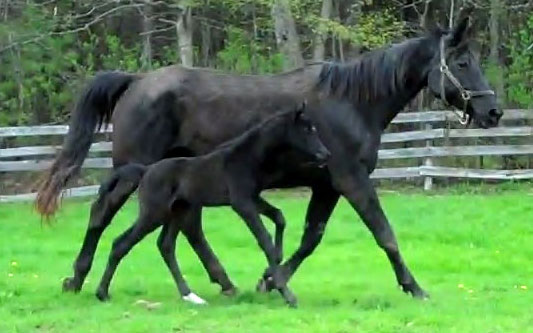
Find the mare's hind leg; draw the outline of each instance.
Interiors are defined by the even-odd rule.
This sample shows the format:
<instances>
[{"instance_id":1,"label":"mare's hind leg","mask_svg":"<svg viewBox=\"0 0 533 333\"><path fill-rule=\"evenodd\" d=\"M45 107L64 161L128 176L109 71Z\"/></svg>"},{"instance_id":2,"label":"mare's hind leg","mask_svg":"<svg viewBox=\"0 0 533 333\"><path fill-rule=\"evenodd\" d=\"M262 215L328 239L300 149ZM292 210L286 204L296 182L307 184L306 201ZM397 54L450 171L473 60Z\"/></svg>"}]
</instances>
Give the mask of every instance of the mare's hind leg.
<instances>
[{"instance_id":1,"label":"mare's hind leg","mask_svg":"<svg viewBox=\"0 0 533 333\"><path fill-rule=\"evenodd\" d=\"M164 225L161 232L157 243L160 253L172 276L175 282L183 300L197 304L206 304L205 300L193 293L184 278L180 270L178 262L175 254L176 240L180 230L181 214L176 214L176 218Z\"/></svg>"},{"instance_id":2,"label":"mare's hind leg","mask_svg":"<svg viewBox=\"0 0 533 333\"><path fill-rule=\"evenodd\" d=\"M274 244L276 252L276 261L279 265L283 258L283 235L286 223L285 219L281 211L272 205L262 198L258 196L257 203L260 214L269 218L275 225L275 237Z\"/></svg>"},{"instance_id":3,"label":"mare's hind leg","mask_svg":"<svg viewBox=\"0 0 533 333\"><path fill-rule=\"evenodd\" d=\"M201 212L201 208L195 207L187 210L183 219L179 222L183 233L201 261L209 276L211 281L220 285L222 294L230 296L234 295L237 290L236 288L229 278L225 270L212 250L205 237L202 226Z\"/></svg>"},{"instance_id":4,"label":"mare's hind leg","mask_svg":"<svg viewBox=\"0 0 533 333\"><path fill-rule=\"evenodd\" d=\"M153 222L148 215L142 214L137 220L134 225L129 228L121 235L115 239L109 256L108 263L97 290L96 295L99 300L104 301L109 299L109 286L115 271L122 258L140 241L148 234L157 228L160 224Z\"/></svg>"},{"instance_id":5,"label":"mare's hind leg","mask_svg":"<svg viewBox=\"0 0 533 333\"><path fill-rule=\"evenodd\" d=\"M138 179L120 178L114 175L101 185L97 200L92 204L89 223L82 246L76 259L73 265L74 273L73 277L66 278L63 282L63 290L68 291L79 292L88 273L91 267L96 249L101 236L104 231L109 224L116 213L123 205L131 194L137 187Z\"/></svg>"}]
</instances>

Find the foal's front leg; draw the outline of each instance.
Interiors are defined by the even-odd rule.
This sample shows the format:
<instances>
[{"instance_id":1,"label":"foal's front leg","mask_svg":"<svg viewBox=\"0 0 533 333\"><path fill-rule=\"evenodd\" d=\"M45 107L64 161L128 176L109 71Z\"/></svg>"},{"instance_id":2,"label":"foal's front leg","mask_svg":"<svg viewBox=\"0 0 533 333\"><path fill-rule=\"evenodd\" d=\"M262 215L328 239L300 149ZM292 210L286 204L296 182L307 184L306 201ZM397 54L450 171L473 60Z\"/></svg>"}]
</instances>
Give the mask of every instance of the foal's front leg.
<instances>
[{"instance_id":1,"label":"foal's front leg","mask_svg":"<svg viewBox=\"0 0 533 333\"><path fill-rule=\"evenodd\" d=\"M278 283L277 272L278 265L276 255L276 250L273 244L270 236L260 218L257 206L253 200L246 197L232 197L232 207L240 217L244 220L248 227L255 237L260 247L265 254L270 268L273 273L273 282L287 303L292 306L296 306L297 301L295 296L288 288L285 284Z\"/></svg>"}]
</instances>

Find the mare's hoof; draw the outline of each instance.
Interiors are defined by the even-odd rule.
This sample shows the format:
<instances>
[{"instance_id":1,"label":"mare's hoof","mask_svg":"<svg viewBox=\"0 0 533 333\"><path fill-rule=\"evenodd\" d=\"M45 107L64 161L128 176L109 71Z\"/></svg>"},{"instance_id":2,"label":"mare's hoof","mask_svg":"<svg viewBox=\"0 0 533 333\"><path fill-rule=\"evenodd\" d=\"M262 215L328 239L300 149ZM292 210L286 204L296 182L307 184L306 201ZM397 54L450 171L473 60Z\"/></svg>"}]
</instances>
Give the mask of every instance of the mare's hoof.
<instances>
[{"instance_id":1,"label":"mare's hoof","mask_svg":"<svg viewBox=\"0 0 533 333\"><path fill-rule=\"evenodd\" d=\"M418 286L404 285L402 285L401 288L404 293L409 294L414 298L417 299L424 300L428 300L430 299L430 295Z\"/></svg>"},{"instance_id":2,"label":"mare's hoof","mask_svg":"<svg viewBox=\"0 0 533 333\"><path fill-rule=\"evenodd\" d=\"M74 278L70 277L68 277L63 280L62 287L63 292L71 292L76 293L80 292L81 288L81 286L77 285L75 282Z\"/></svg>"},{"instance_id":3,"label":"mare's hoof","mask_svg":"<svg viewBox=\"0 0 533 333\"><path fill-rule=\"evenodd\" d=\"M207 301L206 301L194 293L192 292L187 295L182 297L183 300L190 303L198 305L206 305L207 303Z\"/></svg>"},{"instance_id":4,"label":"mare's hoof","mask_svg":"<svg viewBox=\"0 0 533 333\"><path fill-rule=\"evenodd\" d=\"M106 302L110 300L110 296L108 292L101 289L98 289L95 295L101 302Z\"/></svg>"},{"instance_id":5,"label":"mare's hoof","mask_svg":"<svg viewBox=\"0 0 533 333\"><path fill-rule=\"evenodd\" d=\"M232 297L236 295L238 293L238 289L237 288L233 286L233 287L227 289L223 289L221 290L221 294L228 297Z\"/></svg>"}]
</instances>

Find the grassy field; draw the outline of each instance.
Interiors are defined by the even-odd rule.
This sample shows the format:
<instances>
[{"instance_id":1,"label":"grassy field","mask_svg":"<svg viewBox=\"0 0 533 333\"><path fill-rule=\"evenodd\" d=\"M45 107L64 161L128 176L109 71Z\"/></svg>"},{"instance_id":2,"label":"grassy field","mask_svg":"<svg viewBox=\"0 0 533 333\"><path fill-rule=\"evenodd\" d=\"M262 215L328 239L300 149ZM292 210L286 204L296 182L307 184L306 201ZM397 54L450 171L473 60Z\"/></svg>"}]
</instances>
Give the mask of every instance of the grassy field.
<instances>
[{"instance_id":1,"label":"grassy field","mask_svg":"<svg viewBox=\"0 0 533 333\"><path fill-rule=\"evenodd\" d=\"M179 242L178 257L191 287L209 302L208 306L193 306L182 302L155 245L156 232L136 247L120 266L111 287L111 302L102 305L94 296L95 288L104 268L111 242L134 219L137 209L134 201L125 207L105 234L84 290L78 295L61 293L61 279L71 273L71 265L82 240L90 205L90 201L70 201L65 203L53 227L43 227L29 204L5 204L0 206L0 332L462 332L533 332L533 190L531 186L495 193L467 193L459 191L433 194L386 192L381 195L385 209L396 230L405 259L421 284L433 297L428 301L417 301L402 294L397 287L388 261L350 207L343 200L337 207L320 246L294 277L290 285L299 298L299 309L288 309L277 294L263 295L255 293L254 288L266 262L242 222L229 209L209 209L204 216L206 234L229 274L241 290L238 296L229 299L219 295L217 286L212 285L183 237ZM286 239L286 255L297 247L301 233L307 195L277 193L268 195L276 205L282 208L288 220ZM158 307L149 309L139 301L160 302Z\"/></svg>"}]
</instances>

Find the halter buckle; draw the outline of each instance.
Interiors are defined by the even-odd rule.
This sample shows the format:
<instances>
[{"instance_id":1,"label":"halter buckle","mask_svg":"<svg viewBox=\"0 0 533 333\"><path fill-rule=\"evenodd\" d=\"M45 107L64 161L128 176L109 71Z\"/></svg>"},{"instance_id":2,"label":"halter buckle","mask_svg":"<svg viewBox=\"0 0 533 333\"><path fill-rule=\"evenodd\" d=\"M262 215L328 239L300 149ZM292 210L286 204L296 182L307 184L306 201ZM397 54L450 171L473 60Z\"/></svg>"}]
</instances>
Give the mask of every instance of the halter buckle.
<instances>
[{"instance_id":1,"label":"halter buckle","mask_svg":"<svg viewBox=\"0 0 533 333\"><path fill-rule=\"evenodd\" d=\"M464 101L468 101L472 98L472 94L471 92L467 90L463 90L461 93L461 97L462 97Z\"/></svg>"},{"instance_id":2,"label":"halter buckle","mask_svg":"<svg viewBox=\"0 0 533 333\"><path fill-rule=\"evenodd\" d=\"M449 66L448 68L447 64L441 64L440 67L440 72L443 73L447 73L449 70Z\"/></svg>"},{"instance_id":3,"label":"halter buckle","mask_svg":"<svg viewBox=\"0 0 533 333\"><path fill-rule=\"evenodd\" d=\"M460 111L456 110L454 110L454 114L458 117L459 123L464 126L468 124L470 116L464 111L462 111L462 115Z\"/></svg>"}]
</instances>

